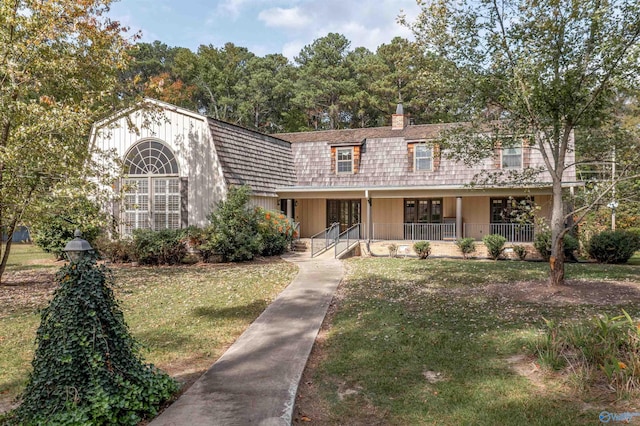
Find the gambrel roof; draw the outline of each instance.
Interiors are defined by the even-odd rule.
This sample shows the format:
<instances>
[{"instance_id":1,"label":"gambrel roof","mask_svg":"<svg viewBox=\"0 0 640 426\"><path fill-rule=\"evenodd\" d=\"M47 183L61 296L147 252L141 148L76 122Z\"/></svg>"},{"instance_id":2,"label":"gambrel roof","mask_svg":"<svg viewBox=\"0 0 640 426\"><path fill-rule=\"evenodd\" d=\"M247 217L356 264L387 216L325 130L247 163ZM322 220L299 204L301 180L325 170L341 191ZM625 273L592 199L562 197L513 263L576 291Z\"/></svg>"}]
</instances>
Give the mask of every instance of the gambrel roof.
<instances>
[{"instance_id":1,"label":"gambrel roof","mask_svg":"<svg viewBox=\"0 0 640 426\"><path fill-rule=\"evenodd\" d=\"M279 138L292 142L293 163L296 175L296 190L316 188L388 188L437 187L441 188L466 186L473 181L474 177L485 170L496 170L493 157L479 161L472 167L448 158L442 153L438 159L438 166L428 171L413 171L413 156L407 145L415 143L430 143L438 138L442 131L460 125L460 123L410 125L395 130L390 127L366 128L277 134ZM344 147L347 146L360 146L357 158L358 165L355 173L336 173L333 163L331 147ZM534 149L526 149L526 167L539 168L544 165L541 153ZM535 185L548 185L551 181L550 176L545 173L539 175L539 180ZM576 181L574 172L572 168L565 173L567 182Z\"/></svg>"},{"instance_id":2,"label":"gambrel roof","mask_svg":"<svg viewBox=\"0 0 640 426\"><path fill-rule=\"evenodd\" d=\"M276 196L276 187L290 186L295 185L295 177L291 144L285 141L212 118L208 118L208 124L219 160L222 166L223 174L227 185L249 185L255 195Z\"/></svg>"}]
</instances>

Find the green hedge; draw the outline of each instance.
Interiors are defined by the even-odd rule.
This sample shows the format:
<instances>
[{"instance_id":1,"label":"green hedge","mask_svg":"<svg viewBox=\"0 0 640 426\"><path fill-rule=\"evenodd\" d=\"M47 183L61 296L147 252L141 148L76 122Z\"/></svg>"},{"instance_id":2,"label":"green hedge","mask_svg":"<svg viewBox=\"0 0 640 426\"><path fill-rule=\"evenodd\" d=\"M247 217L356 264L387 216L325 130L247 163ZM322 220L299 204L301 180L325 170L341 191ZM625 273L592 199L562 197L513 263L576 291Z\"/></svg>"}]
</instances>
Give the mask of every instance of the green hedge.
<instances>
[{"instance_id":1,"label":"green hedge","mask_svg":"<svg viewBox=\"0 0 640 426\"><path fill-rule=\"evenodd\" d=\"M606 263L615 264L626 263L640 247L640 241L639 234L632 232L619 230L621 231L605 231L592 237L588 246L588 252L591 257L601 263Z\"/></svg>"},{"instance_id":2,"label":"green hedge","mask_svg":"<svg viewBox=\"0 0 640 426\"><path fill-rule=\"evenodd\" d=\"M139 229L133 231L133 257L140 265L159 265L163 264L170 265L180 264L187 253L187 249L183 240L184 234L184 230L164 230L156 231L145 229Z\"/></svg>"},{"instance_id":3,"label":"green hedge","mask_svg":"<svg viewBox=\"0 0 640 426\"><path fill-rule=\"evenodd\" d=\"M534 246L544 260L549 261L551 254L551 247L552 243L551 238L551 231L544 231L536 234L534 241ZM573 252L579 248L579 242L572 234L565 234L563 241L564 243L564 254L565 258L572 258Z\"/></svg>"}]
</instances>

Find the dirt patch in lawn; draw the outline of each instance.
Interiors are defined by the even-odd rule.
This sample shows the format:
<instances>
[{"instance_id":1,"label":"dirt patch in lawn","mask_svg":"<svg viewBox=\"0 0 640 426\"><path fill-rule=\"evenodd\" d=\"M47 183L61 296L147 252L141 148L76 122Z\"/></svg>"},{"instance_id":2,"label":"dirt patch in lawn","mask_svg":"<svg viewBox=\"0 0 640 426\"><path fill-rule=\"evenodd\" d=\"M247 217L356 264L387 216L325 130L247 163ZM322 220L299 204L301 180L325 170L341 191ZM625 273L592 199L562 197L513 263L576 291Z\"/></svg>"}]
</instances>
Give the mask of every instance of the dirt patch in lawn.
<instances>
[{"instance_id":1,"label":"dirt patch in lawn","mask_svg":"<svg viewBox=\"0 0 640 426\"><path fill-rule=\"evenodd\" d=\"M556 306L585 304L592 305L619 305L640 302L640 289L637 282L615 281L598 281L566 280L564 285L560 286L550 287L546 281L523 281L506 284L492 284L472 289L465 288L453 289L452 291L466 294L475 293L507 299L511 301L539 303Z\"/></svg>"},{"instance_id":2,"label":"dirt patch in lawn","mask_svg":"<svg viewBox=\"0 0 640 426\"><path fill-rule=\"evenodd\" d=\"M43 307L51 298L56 287L55 278L55 271L49 270L28 270L30 271L10 272L6 273L0 286L0 318L6 317L19 311L34 310Z\"/></svg>"}]
</instances>

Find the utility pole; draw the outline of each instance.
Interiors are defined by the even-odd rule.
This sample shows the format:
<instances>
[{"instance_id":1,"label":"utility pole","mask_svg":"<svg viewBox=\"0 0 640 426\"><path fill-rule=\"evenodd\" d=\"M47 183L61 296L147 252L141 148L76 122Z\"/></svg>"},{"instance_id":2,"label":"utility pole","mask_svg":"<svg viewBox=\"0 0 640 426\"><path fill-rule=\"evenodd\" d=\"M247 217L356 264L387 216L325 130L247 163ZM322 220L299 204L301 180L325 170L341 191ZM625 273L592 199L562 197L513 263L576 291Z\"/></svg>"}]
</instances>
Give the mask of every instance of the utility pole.
<instances>
[{"instance_id":1,"label":"utility pole","mask_svg":"<svg viewBox=\"0 0 640 426\"><path fill-rule=\"evenodd\" d=\"M608 206L612 209L611 218L611 230L614 231L616 230L616 208L618 207L618 203L616 200L616 188L615 184L616 162L616 150L614 145L612 155L612 175L611 177L613 186L612 189L612 202Z\"/></svg>"}]
</instances>

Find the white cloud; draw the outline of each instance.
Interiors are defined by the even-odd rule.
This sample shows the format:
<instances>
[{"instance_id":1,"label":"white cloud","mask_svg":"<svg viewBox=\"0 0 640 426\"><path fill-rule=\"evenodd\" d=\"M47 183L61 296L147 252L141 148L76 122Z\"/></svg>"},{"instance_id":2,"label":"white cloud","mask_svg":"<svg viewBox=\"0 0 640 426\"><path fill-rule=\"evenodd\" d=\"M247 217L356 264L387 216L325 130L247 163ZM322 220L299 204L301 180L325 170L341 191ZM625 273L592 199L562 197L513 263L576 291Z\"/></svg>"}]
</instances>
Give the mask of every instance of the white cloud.
<instances>
[{"instance_id":1,"label":"white cloud","mask_svg":"<svg viewBox=\"0 0 640 426\"><path fill-rule=\"evenodd\" d=\"M263 22L264 22L267 27L290 29L302 29L308 26L310 22L310 18L304 14L299 7L295 7L286 9L277 7L263 10L258 14L258 19Z\"/></svg>"},{"instance_id":2,"label":"white cloud","mask_svg":"<svg viewBox=\"0 0 640 426\"><path fill-rule=\"evenodd\" d=\"M411 31L397 23L398 16L403 12L409 21L415 20L419 12L419 8L414 0L393 0L361 1L355 2L343 0L324 0L321 5L316 1L297 1L294 7L275 7L267 8L259 12L258 18L266 27L282 31L283 42L282 53L290 59L297 55L302 47L312 43L315 39L326 36L330 32L343 34L351 43L351 49L362 46L374 51L382 44L388 43L396 36L412 39ZM279 0L281 5L289 0Z\"/></svg>"},{"instance_id":3,"label":"white cloud","mask_svg":"<svg viewBox=\"0 0 640 426\"><path fill-rule=\"evenodd\" d=\"M305 45L308 44L300 40L294 40L288 42L283 45L282 50L282 55L288 58L293 61L295 56L297 56Z\"/></svg>"},{"instance_id":4,"label":"white cloud","mask_svg":"<svg viewBox=\"0 0 640 426\"><path fill-rule=\"evenodd\" d=\"M280 52L291 59L298 55L301 49L318 38L326 36L330 32L342 33L351 43L351 49L362 46L374 51L380 44L388 43L396 36L411 38L411 32L397 23L397 18L403 8L410 22L420 13L415 0L305 0L182 0L181 7L177 8L175 0L122 0L113 4L110 16L131 27L133 33L139 30L143 31L143 41L149 42L158 39L171 46L182 46L196 50L199 44L211 44L220 46L228 41L247 48L254 53L261 54Z\"/></svg>"},{"instance_id":5,"label":"white cloud","mask_svg":"<svg viewBox=\"0 0 640 426\"><path fill-rule=\"evenodd\" d=\"M233 19L237 19L246 3L252 2L251 0L227 0L219 3L216 9L216 13L224 16L229 16L233 18Z\"/></svg>"}]
</instances>

